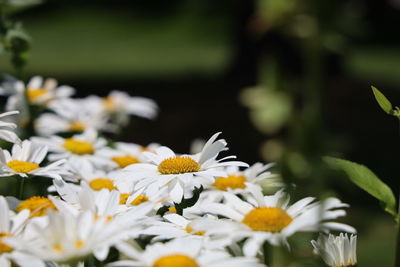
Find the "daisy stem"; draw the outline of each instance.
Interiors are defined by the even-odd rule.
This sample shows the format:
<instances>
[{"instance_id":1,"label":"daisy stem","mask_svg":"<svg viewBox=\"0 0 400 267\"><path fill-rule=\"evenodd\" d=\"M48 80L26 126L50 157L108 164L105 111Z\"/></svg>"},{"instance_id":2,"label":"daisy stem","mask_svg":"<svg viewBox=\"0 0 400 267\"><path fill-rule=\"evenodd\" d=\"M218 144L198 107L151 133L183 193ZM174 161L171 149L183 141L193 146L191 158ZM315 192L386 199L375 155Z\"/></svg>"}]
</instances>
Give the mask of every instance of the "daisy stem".
<instances>
[{"instance_id":1,"label":"daisy stem","mask_svg":"<svg viewBox=\"0 0 400 267\"><path fill-rule=\"evenodd\" d=\"M400 266L400 194L399 192L398 209L398 213L397 217L396 226L397 235L395 249L395 261L394 265L395 267Z\"/></svg>"},{"instance_id":2,"label":"daisy stem","mask_svg":"<svg viewBox=\"0 0 400 267\"><path fill-rule=\"evenodd\" d=\"M19 182L19 186L18 189L19 187L18 194L18 199L22 200L23 199L24 191L24 186L25 178L17 177L18 180L19 178L18 184Z\"/></svg>"}]
</instances>

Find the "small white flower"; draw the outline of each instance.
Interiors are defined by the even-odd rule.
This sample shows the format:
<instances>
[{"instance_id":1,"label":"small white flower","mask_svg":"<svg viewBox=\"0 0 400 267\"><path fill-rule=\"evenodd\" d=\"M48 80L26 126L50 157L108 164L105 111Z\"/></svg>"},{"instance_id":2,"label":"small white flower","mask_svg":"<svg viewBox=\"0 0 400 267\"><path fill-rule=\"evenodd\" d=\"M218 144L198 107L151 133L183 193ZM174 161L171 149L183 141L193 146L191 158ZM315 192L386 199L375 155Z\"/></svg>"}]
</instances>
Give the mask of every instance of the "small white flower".
<instances>
[{"instance_id":1,"label":"small white flower","mask_svg":"<svg viewBox=\"0 0 400 267\"><path fill-rule=\"evenodd\" d=\"M347 214L342 208L349 206L335 198L329 198L321 202L314 202L315 198L309 197L302 199L289 206L289 198L284 194L282 190L271 196L262 196L261 189L257 186L250 186L255 199L247 202L228 192L224 196L226 203L222 204L217 203L204 205L204 211L224 216L232 220L231 227L227 226L225 230L230 232L239 240L248 237L242 249L245 255L256 255L263 243L267 240L271 245L287 244L287 238L297 232L302 231L318 231L322 230L326 231L330 229L351 232L355 232L354 228L345 224L330 222L328 221Z\"/></svg>"},{"instance_id":2,"label":"small white flower","mask_svg":"<svg viewBox=\"0 0 400 267\"><path fill-rule=\"evenodd\" d=\"M70 138L64 138L57 136L52 136L48 138L40 137L32 137L31 140L36 143L46 145L51 153L48 158L52 161L60 159L66 159L69 161L73 161L77 162L83 166L93 165L99 167L109 167L113 165L109 160L97 155L96 152L100 149L106 146L106 141L104 138L98 137L98 132L91 128L84 131L82 134L74 135Z\"/></svg>"},{"instance_id":3,"label":"small white flower","mask_svg":"<svg viewBox=\"0 0 400 267\"><path fill-rule=\"evenodd\" d=\"M183 238L179 239L175 239L167 243L158 243L147 246L144 252L125 244L117 244L117 248L130 259L109 264L108 266L130 266L153 267L168 267L172 266L177 267L225 267L229 266L240 267L265 267L265 265L258 263L258 259L250 257L231 257L227 252L220 250L212 250L205 248L202 240L190 238Z\"/></svg>"},{"instance_id":4,"label":"small white flower","mask_svg":"<svg viewBox=\"0 0 400 267\"><path fill-rule=\"evenodd\" d=\"M29 218L30 212L27 210L22 211L15 215L10 211L7 202L3 196L0 196L0 266L9 267L13 266L13 262L18 264L18 266L25 267L44 267L45 265L42 261L35 258L18 250L18 246L14 246L9 243L9 239L17 237L22 234L24 229L24 225Z\"/></svg>"},{"instance_id":5,"label":"small white flower","mask_svg":"<svg viewBox=\"0 0 400 267\"><path fill-rule=\"evenodd\" d=\"M0 139L2 139L9 142L16 143L20 143L21 141L17 135L12 131L8 129L14 129L17 127L16 124L10 122L0 121ZM0 114L0 118L6 117L7 116L14 115L19 113L19 111L10 111L8 112L7 112Z\"/></svg>"},{"instance_id":6,"label":"small white flower","mask_svg":"<svg viewBox=\"0 0 400 267\"><path fill-rule=\"evenodd\" d=\"M62 179L62 175L67 175L68 173L62 165L66 160L59 160L44 167L40 167L40 164L46 156L48 150L46 146L42 146L35 144L28 140L24 140L21 144L14 144L11 153L6 150L0 149L0 162L1 172L0 176L7 176L18 175L25 178L30 175L37 176L42 176L59 179Z\"/></svg>"},{"instance_id":7,"label":"small white flower","mask_svg":"<svg viewBox=\"0 0 400 267\"><path fill-rule=\"evenodd\" d=\"M218 154L222 151L227 150L226 141L222 139L216 140L220 132L212 136L204 146L202 151L195 155L176 155L170 148L163 146L158 148L153 152L144 152L145 158L146 156L150 163L141 163L129 165L124 170L133 174L137 181L135 189L146 188L146 192L151 195L156 193L162 188L166 186L173 201L177 203L181 202L183 197L191 197L192 190L196 187L212 184L216 177L228 175L223 171L221 171L221 167L230 166L240 166L247 167L247 164L239 161L222 161L226 159L236 158L231 156L216 160Z\"/></svg>"},{"instance_id":8,"label":"small white flower","mask_svg":"<svg viewBox=\"0 0 400 267\"><path fill-rule=\"evenodd\" d=\"M320 234L317 241L312 240L311 242L314 248L314 253L319 254L327 265L333 267L351 267L357 265L356 250L357 240L357 236L352 234L350 237L346 234L340 233L340 235L335 237L334 235L330 234L328 236Z\"/></svg>"}]
</instances>

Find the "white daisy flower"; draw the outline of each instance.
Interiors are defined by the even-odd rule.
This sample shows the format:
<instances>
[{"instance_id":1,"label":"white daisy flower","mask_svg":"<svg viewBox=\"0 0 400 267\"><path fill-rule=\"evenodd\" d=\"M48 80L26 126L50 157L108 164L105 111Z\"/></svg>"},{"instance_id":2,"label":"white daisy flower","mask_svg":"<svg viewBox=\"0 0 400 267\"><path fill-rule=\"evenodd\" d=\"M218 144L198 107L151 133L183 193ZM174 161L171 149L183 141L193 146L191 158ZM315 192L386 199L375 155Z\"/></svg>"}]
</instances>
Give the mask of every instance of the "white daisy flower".
<instances>
[{"instance_id":1,"label":"white daisy flower","mask_svg":"<svg viewBox=\"0 0 400 267\"><path fill-rule=\"evenodd\" d=\"M222 139L216 140L220 132L210 138L203 148L201 152L195 155L176 155L170 148L163 146L156 149L154 153L148 152L144 152L150 163L141 163L129 165L124 170L135 175L137 182L135 188L139 189L144 187L149 194L154 194L160 190L160 188L167 187L172 200L177 203L181 202L183 197L191 197L192 190L196 187L214 183L215 177L222 176L226 176L225 172L221 171L221 167L230 166L240 166L247 167L247 164L239 161L229 161L221 162L226 159L236 158L231 156L216 160L218 154L222 151L227 150L226 141Z\"/></svg>"},{"instance_id":2,"label":"white daisy flower","mask_svg":"<svg viewBox=\"0 0 400 267\"><path fill-rule=\"evenodd\" d=\"M30 213L26 210L15 215L10 212L9 207L6 200L3 196L0 196L0 266L9 267L14 266L14 262L15 263L22 267L44 267L45 265L42 261L37 259L34 257L27 254L21 252L14 246L7 242L8 239L19 236L23 232L24 226L26 222L29 218Z\"/></svg>"},{"instance_id":3,"label":"white daisy flower","mask_svg":"<svg viewBox=\"0 0 400 267\"><path fill-rule=\"evenodd\" d=\"M32 137L31 140L36 143L46 145L52 153L48 156L50 160L66 159L69 161L79 162L82 166L93 165L97 167L108 167L112 166L112 162L96 154L97 151L106 146L106 141L104 138L98 137L98 132L93 129L87 129L82 134L74 135L70 138L64 138L57 136L52 136L48 138L38 137Z\"/></svg>"},{"instance_id":4,"label":"white daisy flower","mask_svg":"<svg viewBox=\"0 0 400 267\"><path fill-rule=\"evenodd\" d=\"M114 132L118 129L116 126L109 123L109 115L97 106L92 104L87 98L79 99L71 99L67 98L67 99L56 100L49 104L48 108L55 112L55 114L47 113L42 115L36 120L35 125L36 130L42 135L46 136L56 134L56 133L74 131L81 132L88 128L92 128L99 131Z\"/></svg>"},{"instance_id":5,"label":"white daisy flower","mask_svg":"<svg viewBox=\"0 0 400 267\"><path fill-rule=\"evenodd\" d=\"M140 225L137 218L141 218L153 208L147 205L141 205L139 209L135 210L131 213L124 214L124 216L116 217L111 220L106 217L96 217L89 210L76 215L67 211L51 212L48 215L48 225L39 224L35 221L31 223L31 233L29 237L22 240L18 239L10 238L9 244L19 244L19 249L46 261L53 261L57 263L66 263L70 261L76 261L85 258L93 253L96 258L103 261L107 256L110 247L122 241L132 237L132 228L136 228L137 233L140 229Z\"/></svg>"},{"instance_id":6,"label":"white daisy flower","mask_svg":"<svg viewBox=\"0 0 400 267\"><path fill-rule=\"evenodd\" d=\"M24 140L21 144L15 144L12 148L11 153L6 150L0 149L0 166L2 172L0 176L9 176L18 175L25 178L29 176L42 176L59 179L62 179L62 175L67 175L68 173L62 165L64 164L65 160L59 160L44 167L40 167L40 164L46 156L48 151L47 147L38 145L28 140Z\"/></svg>"},{"instance_id":7,"label":"white daisy flower","mask_svg":"<svg viewBox=\"0 0 400 267\"><path fill-rule=\"evenodd\" d=\"M254 196L254 201L247 202L242 200L235 195L226 192L224 196L226 203L205 204L203 208L205 211L223 216L232 219L231 227L227 226L225 231L229 231L239 240L248 237L243 247L243 251L245 255L256 255L263 243L267 240L271 245L287 244L287 238L297 232L301 231L340 230L350 232L355 232L354 228L345 224L332 222L327 221L347 214L342 208L349 206L335 198L329 198L321 202L314 202L315 198L309 197L302 199L291 205L288 204L289 199L282 190L271 196L262 196L261 189L257 186L250 186Z\"/></svg>"},{"instance_id":8,"label":"white daisy flower","mask_svg":"<svg viewBox=\"0 0 400 267\"><path fill-rule=\"evenodd\" d=\"M0 139L13 143L20 143L21 141L19 138L13 131L9 130L10 129L14 129L17 127L15 123L8 122L4 121L0 121ZM19 114L19 111L11 111L7 112L0 114L0 118L1 118L12 115Z\"/></svg>"},{"instance_id":9,"label":"white daisy flower","mask_svg":"<svg viewBox=\"0 0 400 267\"><path fill-rule=\"evenodd\" d=\"M333 267L353 267L357 265L356 249L357 241L357 236L352 234L350 237L346 234L340 233L340 235L335 237L334 235L330 234L328 236L320 234L317 241L312 240L311 242L314 248L314 253L319 254L327 265Z\"/></svg>"},{"instance_id":10,"label":"white daisy flower","mask_svg":"<svg viewBox=\"0 0 400 267\"><path fill-rule=\"evenodd\" d=\"M115 90L111 92L108 96L102 99L103 108L109 113L116 114L120 116L118 119L122 122L126 121L127 118L124 118L124 116L129 115L133 115L150 119L154 119L157 115L158 109L156 102L148 98L140 97L132 97L128 94L124 92Z\"/></svg>"},{"instance_id":11,"label":"white daisy flower","mask_svg":"<svg viewBox=\"0 0 400 267\"><path fill-rule=\"evenodd\" d=\"M30 103L36 105L46 105L52 101L56 99L66 98L69 97L75 93L75 91L72 87L68 86L58 86L57 80L49 78L45 80L39 76L33 76L30 80L26 86L22 81L16 80L9 80L4 83L0 86L0 94L7 95L11 95L8 100L6 108L9 110L25 108L25 95Z\"/></svg>"},{"instance_id":12,"label":"white daisy flower","mask_svg":"<svg viewBox=\"0 0 400 267\"><path fill-rule=\"evenodd\" d=\"M203 247L204 245L202 240L190 238L183 238L179 239L175 239L167 243L158 243L147 246L144 252L125 244L117 244L117 248L129 258L132 260L117 261L106 266L130 266L153 267L168 267L172 266L177 267L224 267L228 266L235 267L261 267L266 265L258 263L258 259L249 257L232 257L226 252L219 250L214 250L212 251Z\"/></svg>"}]
</instances>

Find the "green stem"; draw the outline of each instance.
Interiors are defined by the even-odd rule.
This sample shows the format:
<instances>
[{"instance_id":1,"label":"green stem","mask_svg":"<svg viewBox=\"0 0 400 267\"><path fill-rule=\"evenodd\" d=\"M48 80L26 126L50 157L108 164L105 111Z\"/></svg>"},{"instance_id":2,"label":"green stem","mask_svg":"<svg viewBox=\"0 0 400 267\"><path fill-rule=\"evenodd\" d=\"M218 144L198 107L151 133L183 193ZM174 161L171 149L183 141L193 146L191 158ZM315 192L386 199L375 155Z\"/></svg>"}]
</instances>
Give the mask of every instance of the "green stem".
<instances>
[{"instance_id":1,"label":"green stem","mask_svg":"<svg viewBox=\"0 0 400 267\"><path fill-rule=\"evenodd\" d=\"M24 195L24 186L25 178L17 177L18 180L19 178L19 184L18 199L22 200Z\"/></svg>"}]
</instances>

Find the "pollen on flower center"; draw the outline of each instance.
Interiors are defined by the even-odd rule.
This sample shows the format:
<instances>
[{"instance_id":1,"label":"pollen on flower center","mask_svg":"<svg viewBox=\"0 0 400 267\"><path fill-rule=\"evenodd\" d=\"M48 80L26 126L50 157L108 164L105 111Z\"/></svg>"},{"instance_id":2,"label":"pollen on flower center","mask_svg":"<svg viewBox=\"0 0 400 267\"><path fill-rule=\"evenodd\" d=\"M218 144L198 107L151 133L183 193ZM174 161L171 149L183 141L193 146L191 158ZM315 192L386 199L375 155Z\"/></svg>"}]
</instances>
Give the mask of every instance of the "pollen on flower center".
<instances>
[{"instance_id":1,"label":"pollen on flower center","mask_svg":"<svg viewBox=\"0 0 400 267\"><path fill-rule=\"evenodd\" d=\"M80 248L84 246L85 244L85 242L81 240L78 240L74 242L74 246L79 249Z\"/></svg>"},{"instance_id":2,"label":"pollen on flower center","mask_svg":"<svg viewBox=\"0 0 400 267\"><path fill-rule=\"evenodd\" d=\"M181 254L172 254L166 256L160 257L157 261L156 260L152 266L153 267L200 267L195 260L188 256Z\"/></svg>"},{"instance_id":3,"label":"pollen on flower center","mask_svg":"<svg viewBox=\"0 0 400 267\"><path fill-rule=\"evenodd\" d=\"M10 236L10 234L8 233L0 233L0 254L4 253L8 253L13 251L13 248L8 245L2 241L2 239Z\"/></svg>"},{"instance_id":4,"label":"pollen on flower center","mask_svg":"<svg viewBox=\"0 0 400 267\"><path fill-rule=\"evenodd\" d=\"M141 162L139 160L139 159L130 155L126 155L124 156L118 156L112 157L112 160L118 164L120 168L124 168L129 165Z\"/></svg>"},{"instance_id":5,"label":"pollen on flower center","mask_svg":"<svg viewBox=\"0 0 400 267\"><path fill-rule=\"evenodd\" d=\"M35 163L22 161L16 160L12 160L7 163L7 165L8 167L16 172L21 173L27 173L34 170L39 168L40 167L39 165Z\"/></svg>"},{"instance_id":6,"label":"pollen on flower center","mask_svg":"<svg viewBox=\"0 0 400 267\"><path fill-rule=\"evenodd\" d=\"M103 103L106 110L111 111L115 110L116 108L116 104L114 99L112 98L114 97L109 96L104 98L103 99Z\"/></svg>"},{"instance_id":7,"label":"pollen on flower center","mask_svg":"<svg viewBox=\"0 0 400 267\"><path fill-rule=\"evenodd\" d=\"M49 92L45 89L39 88L41 89L28 89L27 91L27 95L30 102L34 102L39 98L47 94Z\"/></svg>"},{"instance_id":8,"label":"pollen on flower center","mask_svg":"<svg viewBox=\"0 0 400 267\"><path fill-rule=\"evenodd\" d=\"M71 152L75 154L81 155L88 154L93 154L94 152L94 150L93 145L87 142L77 140L73 138L67 138L62 146L66 149Z\"/></svg>"},{"instance_id":9,"label":"pollen on flower center","mask_svg":"<svg viewBox=\"0 0 400 267\"><path fill-rule=\"evenodd\" d=\"M201 167L196 161L189 157L181 157L177 156L179 157L168 158L162 161L158 166L158 171L162 174L179 174L186 173L195 172L199 171Z\"/></svg>"},{"instance_id":10,"label":"pollen on flower center","mask_svg":"<svg viewBox=\"0 0 400 267\"><path fill-rule=\"evenodd\" d=\"M262 231L276 233L281 231L291 223L293 219L282 209L278 207L264 207L260 208L256 208L252 210L246 215L242 221L245 224L255 231Z\"/></svg>"},{"instance_id":11,"label":"pollen on flower center","mask_svg":"<svg viewBox=\"0 0 400 267\"><path fill-rule=\"evenodd\" d=\"M30 210L32 218L33 217L38 217L43 216L47 214L47 210L51 209L56 210L56 208L52 201L48 198L39 196L33 196L21 202L17 205L16 211L19 212L25 209L26 209Z\"/></svg>"},{"instance_id":12,"label":"pollen on flower center","mask_svg":"<svg viewBox=\"0 0 400 267\"><path fill-rule=\"evenodd\" d=\"M248 180L243 176L234 175L230 175L227 177L217 177L213 185L216 188L220 190L227 191L228 188L235 189L241 189L246 188L245 182Z\"/></svg>"},{"instance_id":13,"label":"pollen on flower center","mask_svg":"<svg viewBox=\"0 0 400 267\"><path fill-rule=\"evenodd\" d=\"M112 180L104 178L98 178L94 179L89 182L89 186L94 190L98 191L102 189L107 189L111 191L111 190L116 189L116 188Z\"/></svg>"},{"instance_id":14,"label":"pollen on flower center","mask_svg":"<svg viewBox=\"0 0 400 267\"><path fill-rule=\"evenodd\" d=\"M126 193L121 193L120 195L120 199L119 204L122 205L126 204L128 197L129 199L130 194Z\"/></svg>"},{"instance_id":15,"label":"pollen on flower center","mask_svg":"<svg viewBox=\"0 0 400 267\"><path fill-rule=\"evenodd\" d=\"M69 130L72 131L83 131L85 130L85 126L82 122L78 121L73 121L70 123Z\"/></svg>"},{"instance_id":16,"label":"pollen on flower center","mask_svg":"<svg viewBox=\"0 0 400 267\"><path fill-rule=\"evenodd\" d=\"M147 196L143 195L140 195L138 196L129 204L134 205L139 205L150 200L149 199Z\"/></svg>"},{"instance_id":17,"label":"pollen on flower center","mask_svg":"<svg viewBox=\"0 0 400 267\"><path fill-rule=\"evenodd\" d=\"M188 224L185 229L187 233L189 233L195 235L204 235L205 233L205 231L204 230L196 231L190 226Z\"/></svg>"}]
</instances>

